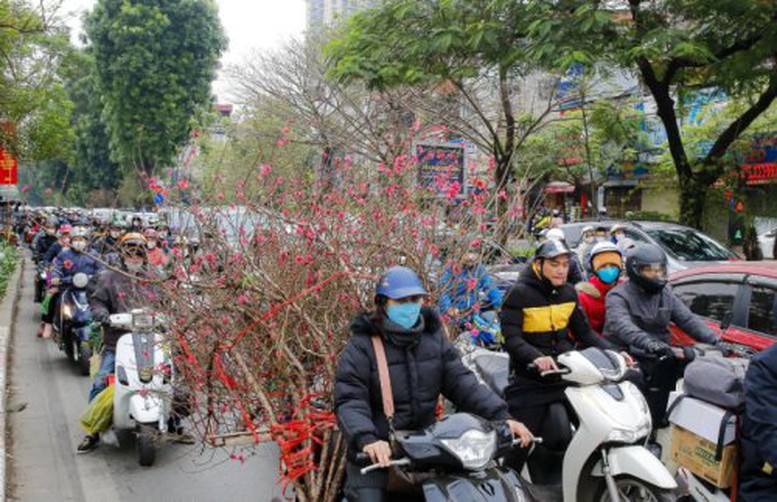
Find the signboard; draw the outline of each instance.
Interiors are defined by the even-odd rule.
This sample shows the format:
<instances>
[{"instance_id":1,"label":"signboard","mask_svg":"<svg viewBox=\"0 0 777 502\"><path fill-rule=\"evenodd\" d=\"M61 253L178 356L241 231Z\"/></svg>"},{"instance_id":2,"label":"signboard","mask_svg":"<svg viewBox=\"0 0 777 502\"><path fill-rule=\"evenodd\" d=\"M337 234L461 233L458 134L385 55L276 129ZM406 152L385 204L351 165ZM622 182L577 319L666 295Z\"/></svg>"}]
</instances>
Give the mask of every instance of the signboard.
<instances>
[{"instance_id":1,"label":"signboard","mask_svg":"<svg viewBox=\"0 0 777 502\"><path fill-rule=\"evenodd\" d=\"M17 159L8 151L0 148L0 185L16 185L18 182L18 166Z\"/></svg>"},{"instance_id":2,"label":"signboard","mask_svg":"<svg viewBox=\"0 0 777 502\"><path fill-rule=\"evenodd\" d=\"M416 144L415 150L418 161L418 182L423 187L433 189L441 196L449 196L453 187L458 185L459 189L456 198L466 198L465 181L465 144L442 143L440 144Z\"/></svg>"}]
</instances>

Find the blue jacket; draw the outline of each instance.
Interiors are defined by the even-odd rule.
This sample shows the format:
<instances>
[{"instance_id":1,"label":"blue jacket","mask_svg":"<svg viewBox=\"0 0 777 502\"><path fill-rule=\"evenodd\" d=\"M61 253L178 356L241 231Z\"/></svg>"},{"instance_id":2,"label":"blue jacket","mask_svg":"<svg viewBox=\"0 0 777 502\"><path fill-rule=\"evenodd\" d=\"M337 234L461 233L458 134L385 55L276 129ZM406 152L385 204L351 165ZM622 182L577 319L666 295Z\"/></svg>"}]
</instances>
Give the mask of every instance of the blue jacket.
<instances>
[{"instance_id":1,"label":"blue jacket","mask_svg":"<svg viewBox=\"0 0 777 502\"><path fill-rule=\"evenodd\" d=\"M752 358L745 380L746 397L741 442L742 452L739 499L743 502L774 500L777 495L777 343Z\"/></svg>"},{"instance_id":2,"label":"blue jacket","mask_svg":"<svg viewBox=\"0 0 777 502\"><path fill-rule=\"evenodd\" d=\"M83 252L77 252L71 249L64 249L54 258L53 263L52 277L63 279L69 278L80 272L86 273L87 275L94 276L100 271L102 267L101 263L97 260L97 254L91 250L86 250Z\"/></svg>"},{"instance_id":3,"label":"blue jacket","mask_svg":"<svg viewBox=\"0 0 777 502\"><path fill-rule=\"evenodd\" d=\"M503 299L502 294L496 286L494 278L490 276L483 265L478 265L472 269L463 268L457 275L450 266L445 270L440 280L439 287L441 292L438 304L439 312L443 314L452 307L462 310L467 310L479 303L479 297L481 292L485 293L489 301L495 309L501 306ZM469 287L474 283L474 288Z\"/></svg>"}]
</instances>

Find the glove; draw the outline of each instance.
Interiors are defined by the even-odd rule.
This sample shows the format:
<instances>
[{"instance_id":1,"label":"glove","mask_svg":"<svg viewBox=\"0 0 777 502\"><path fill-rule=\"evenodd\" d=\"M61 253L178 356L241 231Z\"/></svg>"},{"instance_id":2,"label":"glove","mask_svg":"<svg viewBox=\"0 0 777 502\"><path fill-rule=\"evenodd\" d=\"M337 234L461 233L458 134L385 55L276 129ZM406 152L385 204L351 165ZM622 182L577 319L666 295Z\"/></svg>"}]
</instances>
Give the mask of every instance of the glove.
<instances>
[{"instance_id":1,"label":"glove","mask_svg":"<svg viewBox=\"0 0 777 502\"><path fill-rule=\"evenodd\" d=\"M656 341L652 341L648 347L648 351L653 354L659 356L664 357L669 357L674 358L675 356L674 352L670 346L662 342Z\"/></svg>"},{"instance_id":2,"label":"glove","mask_svg":"<svg viewBox=\"0 0 777 502\"><path fill-rule=\"evenodd\" d=\"M689 346L685 346L684 348L683 346L683 351L684 359L689 362L692 362L695 358L697 354L693 347Z\"/></svg>"}]
</instances>

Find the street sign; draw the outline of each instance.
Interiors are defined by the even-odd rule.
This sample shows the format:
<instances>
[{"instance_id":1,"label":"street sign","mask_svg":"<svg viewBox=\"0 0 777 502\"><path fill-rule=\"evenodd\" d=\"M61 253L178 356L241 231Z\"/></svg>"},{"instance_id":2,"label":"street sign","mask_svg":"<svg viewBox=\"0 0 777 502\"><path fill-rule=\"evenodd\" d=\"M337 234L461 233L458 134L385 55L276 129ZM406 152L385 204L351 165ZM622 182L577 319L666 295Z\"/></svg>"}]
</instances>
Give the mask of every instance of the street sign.
<instances>
[{"instance_id":1,"label":"street sign","mask_svg":"<svg viewBox=\"0 0 777 502\"><path fill-rule=\"evenodd\" d=\"M18 163L16 158L8 151L0 148L0 185L16 185L18 182Z\"/></svg>"},{"instance_id":2,"label":"street sign","mask_svg":"<svg viewBox=\"0 0 777 502\"><path fill-rule=\"evenodd\" d=\"M422 187L433 189L441 196L449 195L452 187L458 186L459 190L455 198L466 198L465 177L465 148L464 144L440 143L438 144L416 144L416 156L418 163L418 181Z\"/></svg>"}]
</instances>

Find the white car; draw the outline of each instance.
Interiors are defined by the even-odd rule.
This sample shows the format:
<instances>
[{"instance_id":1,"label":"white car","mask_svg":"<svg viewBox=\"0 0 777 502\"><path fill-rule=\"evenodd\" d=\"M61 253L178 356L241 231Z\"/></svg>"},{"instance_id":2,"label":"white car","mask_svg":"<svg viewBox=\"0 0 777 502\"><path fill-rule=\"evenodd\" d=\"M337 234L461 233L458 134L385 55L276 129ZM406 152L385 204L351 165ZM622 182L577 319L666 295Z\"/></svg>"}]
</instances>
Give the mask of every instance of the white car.
<instances>
[{"instance_id":1,"label":"white car","mask_svg":"<svg viewBox=\"0 0 777 502\"><path fill-rule=\"evenodd\" d=\"M777 228L776 228L769 231L758 236L758 240L764 259L774 259L775 257L773 252L775 243L775 237L777 233Z\"/></svg>"}]
</instances>

